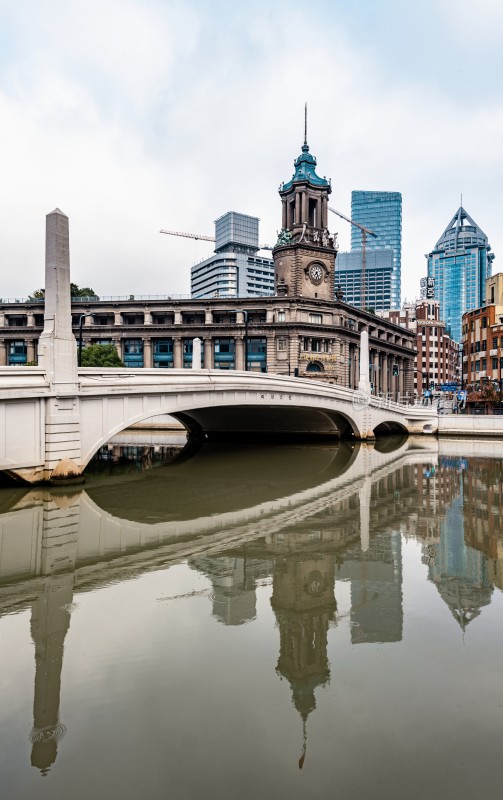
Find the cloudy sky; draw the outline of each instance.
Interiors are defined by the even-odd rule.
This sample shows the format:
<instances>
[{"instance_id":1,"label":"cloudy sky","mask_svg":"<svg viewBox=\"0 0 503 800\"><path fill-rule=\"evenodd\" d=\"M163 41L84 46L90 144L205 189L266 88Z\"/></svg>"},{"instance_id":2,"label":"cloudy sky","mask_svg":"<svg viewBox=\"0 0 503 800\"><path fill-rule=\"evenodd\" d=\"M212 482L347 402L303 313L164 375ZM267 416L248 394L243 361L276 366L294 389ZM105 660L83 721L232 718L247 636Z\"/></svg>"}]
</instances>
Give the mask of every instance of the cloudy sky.
<instances>
[{"instance_id":1,"label":"cloudy sky","mask_svg":"<svg viewBox=\"0 0 503 800\"><path fill-rule=\"evenodd\" d=\"M274 243L280 220L279 183L290 178L303 138L304 101L309 102L308 140L320 174L332 178L332 205L349 215L351 189L402 191L403 198L402 292L409 300L418 294L418 280L425 272L424 254L431 249L458 207L462 193L464 207L488 235L496 256L495 271L503 269L502 183L503 170L503 2L495 0L283 0L64 0L0 0L0 105L1 135L0 297L22 297L43 284L45 215L58 206L70 217L72 280L105 295L189 293L191 265L211 252L211 244L159 235L160 228L214 235L213 220L230 209L261 217L261 241ZM342 249L349 249L350 236L347 224L333 216L331 229L338 232Z\"/></svg>"}]
</instances>

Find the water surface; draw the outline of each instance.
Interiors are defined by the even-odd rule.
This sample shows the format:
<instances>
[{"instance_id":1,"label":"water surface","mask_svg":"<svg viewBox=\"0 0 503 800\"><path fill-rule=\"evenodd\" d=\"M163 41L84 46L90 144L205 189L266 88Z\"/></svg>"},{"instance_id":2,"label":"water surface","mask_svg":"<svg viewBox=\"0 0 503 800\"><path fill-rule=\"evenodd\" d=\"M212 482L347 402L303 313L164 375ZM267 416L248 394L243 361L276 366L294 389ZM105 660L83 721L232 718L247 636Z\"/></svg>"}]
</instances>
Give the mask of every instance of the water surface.
<instances>
[{"instance_id":1,"label":"water surface","mask_svg":"<svg viewBox=\"0 0 503 800\"><path fill-rule=\"evenodd\" d=\"M103 459L92 466L86 485L76 491L0 489L0 783L3 798L233 798L463 798L500 796L499 760L503 715L503 601L502 461L494 444L425 439L383 440L377 446L208 448L166 464L161 451Z\"/></svg>"}]
</instances>

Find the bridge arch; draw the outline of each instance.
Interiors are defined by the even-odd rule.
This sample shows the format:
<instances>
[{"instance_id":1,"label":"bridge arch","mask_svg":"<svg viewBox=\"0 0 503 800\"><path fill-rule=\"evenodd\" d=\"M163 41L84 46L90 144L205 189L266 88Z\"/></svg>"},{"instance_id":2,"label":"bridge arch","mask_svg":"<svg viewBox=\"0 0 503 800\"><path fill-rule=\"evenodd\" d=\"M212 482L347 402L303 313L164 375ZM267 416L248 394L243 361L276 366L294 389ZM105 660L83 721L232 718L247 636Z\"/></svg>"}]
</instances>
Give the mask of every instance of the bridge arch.
<instances>
[{"instance_id":1,"label":"bridge arch","mask_svg":"<svg viewBox=\"0 0 503 800\"><path fill-rule=\"evenodd\" d=\"M378 424L373 430L376 437L392 435L395 434L408 436L408 431L406 426L396 420L385 420Z\"/></svg>"},{"instance_id":2,"label":"bridge arch","mask_svg":"<svg viewBox=\"0 0 503 800\"><path fill-rule=\"evenodd\" d=\"M80 467L85 468L95 453L113 437L132 425L140 423L155 416L168 414L181 423L186 429L189 439L204 439L254 438L258 436L266 436L272 439L289 438L358 438L359 430L356 422L347 413L324 407L276 404L270 401L263 405L248 403L230 402L221 398L221 402L207 405L188 400L182 405L178 403L174 404L172 397L166 396L157 408L152 407L139 413L128 414L125 407L120 419L116 419L109 425L105 425L99 433L89 435L85 422L87 401L83 400L82 455ZM89 400L88 412L96 417L95 400Z\"/></svg>"}]
</instances>

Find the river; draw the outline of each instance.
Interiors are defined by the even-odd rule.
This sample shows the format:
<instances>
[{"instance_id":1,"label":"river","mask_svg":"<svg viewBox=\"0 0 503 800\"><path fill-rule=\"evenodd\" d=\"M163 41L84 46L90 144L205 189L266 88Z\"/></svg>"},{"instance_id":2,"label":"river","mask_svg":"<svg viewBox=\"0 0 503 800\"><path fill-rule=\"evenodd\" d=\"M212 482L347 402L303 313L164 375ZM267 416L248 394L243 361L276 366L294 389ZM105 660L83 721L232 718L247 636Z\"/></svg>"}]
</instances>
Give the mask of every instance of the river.
<instances>
[{"instance_id":1,"label":"river","mask_svg":"<svg viewBox=\"0 0 503 800\"><path fill-rule=\"evenodd\" d=\"M503 462L498 441L413 438L379 440L377 445L205 446L195 453L171 447L104 449L89 469L85 486L32 489L0 487L0 787L2 799L186 799L317 798L400 799L497 797L501 789L500 754L503 717Z\"/></svg>"}]
</instances>

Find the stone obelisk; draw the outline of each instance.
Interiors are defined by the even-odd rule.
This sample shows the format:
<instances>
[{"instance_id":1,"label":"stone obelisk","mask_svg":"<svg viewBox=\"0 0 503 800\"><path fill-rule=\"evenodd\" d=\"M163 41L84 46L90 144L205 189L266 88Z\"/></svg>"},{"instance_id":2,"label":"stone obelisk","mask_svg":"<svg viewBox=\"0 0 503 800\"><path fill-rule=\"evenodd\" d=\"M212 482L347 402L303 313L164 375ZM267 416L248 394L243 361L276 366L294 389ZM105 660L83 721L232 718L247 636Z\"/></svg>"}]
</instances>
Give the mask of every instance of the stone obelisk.
<instances>
[{"instance_id":1,"label":"stone obelisk","mask_svg":"<svg viewBox=\"0 0 503 800\"><path fill-rule=\"evenodd\" d=\"M69 219L58 208L46 216L45 304L44 317L44 328L39 340L38 353L38 363L45 371L53 395L46 405L45 433L46 449L45 477L53 479L74 477L80 474L81 443L78 386L77 351L76 341L72 330L69 247Z\"/></svg>"}]
</instances>

